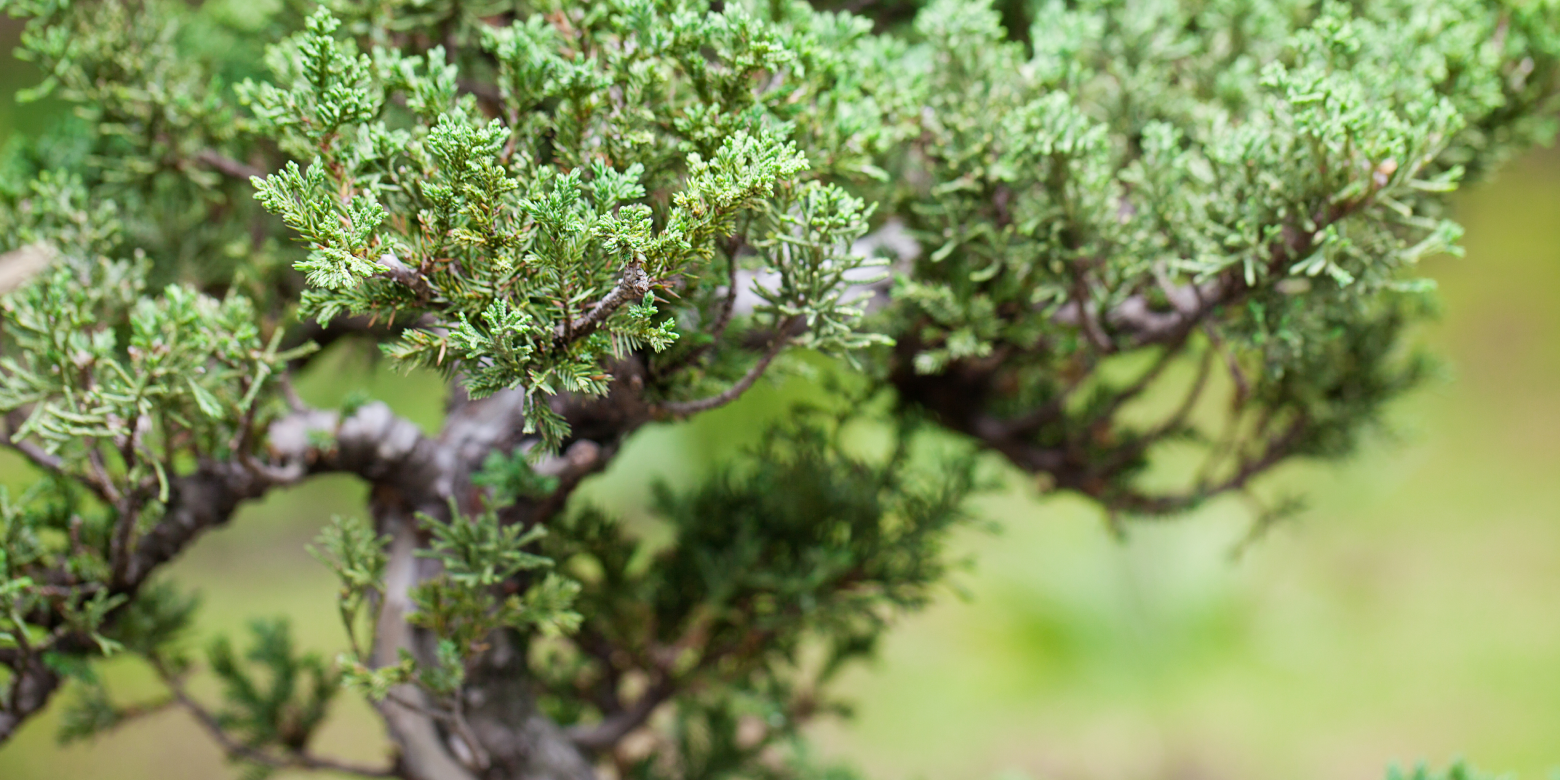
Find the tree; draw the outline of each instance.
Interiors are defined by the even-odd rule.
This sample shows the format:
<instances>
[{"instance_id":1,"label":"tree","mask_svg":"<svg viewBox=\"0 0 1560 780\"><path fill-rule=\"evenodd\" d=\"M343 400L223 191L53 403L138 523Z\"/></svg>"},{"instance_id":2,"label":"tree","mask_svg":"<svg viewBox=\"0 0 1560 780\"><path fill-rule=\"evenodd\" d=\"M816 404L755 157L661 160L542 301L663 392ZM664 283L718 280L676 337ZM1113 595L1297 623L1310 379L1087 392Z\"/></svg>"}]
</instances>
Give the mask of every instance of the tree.
<instances>
[{"instance_id":1,"label":"tree","mask_svg":"<svg viewBox=\"0 0 1560 780\"><path fill-rule=\"evenodd\" d=\"M1054 490L1076 491L1106 507L1114 525L1183 513L1297 458L1342 458L1429 369L1403 335L1432 308L1418 258L1457 250L1445 194L1552 134L1560 70L1560 7L1549 0L1074 0L815 3L670 0L337 0L325 7L147 0L0 0L26 27L20 50L46 77L19 98L71 106L46 133L8 146L0 205L4 282L0 388L6 443L38 472L29 490L0 497L0 742L68 687L63 739L85 738L159 706L183 706L251 777L285 767L424 780L841 776L810 761L798 728L838 707L827 686L841 666L869 654L896 614L923 605L947 568L940 552L991 452ZM325 473L352 473L374 487L363 517L331 519L312 550L337 575L346 646L331 660L295 651L285 622L255 622L249 645L187 646L195 602L157 572L247 501ZM816 397L698 487L659 490L652 510L673 532L661 546L569 495L650 421L678 421L734 401L759 380L786 370L816 376ZM447 419L434 437L362 395L336 410L305 407L289 384L322 345L372 342L399 365L448 379ZM310 739L339 690L367 697L386 724L394 754L382 766L345 766ZM94 663L117 653L140 657L166 684L166 699L125 703L99 680ZM1194 463L1180 487L1142 477L1165 446ZM201 667L223 681L222 702L197 701L185 683ZM1256 512L1254 534L1292 507L1280 501Z\"/></svg>"}]
</instances>

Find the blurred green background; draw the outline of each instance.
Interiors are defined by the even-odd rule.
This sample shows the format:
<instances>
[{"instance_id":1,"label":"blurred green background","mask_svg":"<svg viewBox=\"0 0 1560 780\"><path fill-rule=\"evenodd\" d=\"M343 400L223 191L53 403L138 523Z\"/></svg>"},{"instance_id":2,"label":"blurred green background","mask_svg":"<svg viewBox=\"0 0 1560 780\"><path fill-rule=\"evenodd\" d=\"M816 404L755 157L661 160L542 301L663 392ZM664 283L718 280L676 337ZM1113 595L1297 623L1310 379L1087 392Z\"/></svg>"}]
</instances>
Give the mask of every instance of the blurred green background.
<instances>
[{"instance_id":1,"label":"blurred green background","mask_svg":"<svg viewBox=\"0 0 1560 780\"><path fill-rule=\"evenodd\" d=\"M1392 763L1446 762L1457 756L1536 780L1560 764L1560 305L1560 154L1542 150L1511 163L1497 179L1460 193L1456 213L1467 229L1465 259L1438 258L1427 270L1441 283L1445 316L1418 334L1450 367L1450 380L1417 393L1393 410L1400 440L1376 442L1344 465L1290 467L1274 480L1311 497L1311 508L1236 559L1228 554L1247 529L1245 508L1232 500L1175 523L1135 526L1124 543L1107 535L1097 510L1071 497L1043 498L1016 476L1007 491L978 500L978 512L1000 522L1001 533L965 531L954 553L976 561L930 610L904 619L877 662L852 671L844 685L858 705L855 719L814 728L820 752L856 765L871 777L942 780L1368 780ZM251 616L289 615L301 642L330 655L341 647L329 575L303 549L330 514L358 512L365 489L343 478L323 480L245 508L229 529L208 536L173 567L175 578L202 591L202 636L239 632ZM238 776L188 718L171 712L132 724L95 743L61 749L54 744L57 712L51 709L0 751L0 778L7 780L209 780ZM721 456L730 431L756 432L755 417L776 413L789 389L763 388L739 404L684 426L654 428L640 435L588 497L631 516L653 478L684 481ZM443 390L427 377L400 377L356 352L338 351L321 359L302 387L310 401L331 405L359 383L430 429L437 425ZM376 719L344 695L321 741L336 755L372 760L385 752ZM6 60L0 66L0 138L40 120L8 96L32 77ZM116 662L109 672L124 694L151 690L149 678L131 662ZM0 51L11 49L16 29L0 25ZM0 474L18 475L14 460L3 461Z\"/></svg>"}]
</instances>

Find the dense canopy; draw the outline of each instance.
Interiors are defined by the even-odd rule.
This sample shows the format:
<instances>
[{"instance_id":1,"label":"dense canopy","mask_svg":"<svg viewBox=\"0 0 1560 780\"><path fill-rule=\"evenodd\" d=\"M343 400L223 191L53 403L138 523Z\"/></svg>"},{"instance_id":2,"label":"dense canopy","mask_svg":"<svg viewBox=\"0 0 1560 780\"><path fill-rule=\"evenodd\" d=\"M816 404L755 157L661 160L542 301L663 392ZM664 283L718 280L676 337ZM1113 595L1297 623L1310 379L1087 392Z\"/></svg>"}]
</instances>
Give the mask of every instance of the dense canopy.
<instances>
[{"instance_id":1,"label":"dense canopy","mask_svg":"<svg viewBox=\"0 0 1560 780\"><path fill-rule=\"evenodd\" d=\"M6 443L37 471L33 487L0 498L0 744L63 689L74 689L62 738L85 739L159 704L118 700L92 669L107 655L138 655L250 777L285 768L429 779L839 777L811 760L798 729L839 707L826 685L845 662L869 654L895 614L924 604L948 567L941 548L993 459L1100 502L1116 523L1185 512L1297 458L1340 458L1378 424L1384 405L1427 376L1429 361L1406 347L1405 330L1433 310L1433 285L1415 263L1457 247L1446 194L1552 134L1560 71L1560 6L1549 0L1052 0L815 3L670 0L280 0L0 0L26 26L19 51L43 76L20 97L54 118L44 133L11 140L0 162L0 402ZM374 486L363 517L330 520L312 551L339 576L345 643L333 660L296 652L285 623L257 622L249 645L188 646L194 602L158 571L248 499L337 471ZM664 541L569 496L649 422L681 420L734 401L759 380L788 373L814 377L813 401L699 486L661 490L648 512L670 531ZM319 347L371 343L401 367L441 374L450 390L444 427L432 436L361 394L340 409L308 408L290 388ZM387 762L345 766L311 739L338 690L368 697L388 728ZM207 669L224 683L219 704L197 700L186 681ZM1145 476L1153 458L1175 458L1180 481ZM1254 514L1257 531L1292 507L1269 499Z\"/></svg>"}]
</instances>

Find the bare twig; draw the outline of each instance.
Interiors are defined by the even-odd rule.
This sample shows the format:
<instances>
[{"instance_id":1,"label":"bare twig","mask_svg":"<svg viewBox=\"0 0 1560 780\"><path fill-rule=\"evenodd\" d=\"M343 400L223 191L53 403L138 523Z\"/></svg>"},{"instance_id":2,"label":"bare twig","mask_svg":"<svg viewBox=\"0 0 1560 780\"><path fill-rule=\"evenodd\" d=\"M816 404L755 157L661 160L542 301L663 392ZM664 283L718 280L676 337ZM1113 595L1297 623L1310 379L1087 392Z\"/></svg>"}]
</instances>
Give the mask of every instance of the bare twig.
<instances>
[{"instance_id":1,"label":"bare twig","mask_svg":"<svg viewBox=\"0 0 1560 780\"><path fill-rule=\"evenodd\" d=\"M580 749L593 752L600 752L611 749L629 733L644 723L659 705L670 699L676 692L676 685L670 679L663 679L644 692L634 704L623 710L612 714L597 723L586 726L576 726L567 730L568 737Z\"/></svg>"},{"instance_id":2,"label":"bare twig","mask_svg":"<svg viewBox=\"0 0 1560 780\"><path fill-rule=\"evenodd\" d=\"M499 156L500 164L506 166L510 163L517 148L520 135L519 121L520 117L518 107L510 105L506 112L506 120L509 131L509 136Z\"/></svg>"},{"instance_id":3,"label":"bare twig","mask_svg":"<svg viewBox=\"0 0 1560 780\"><path fill-rule=\"evenodd\" d=\"M1195 407L1203 392L1211 372L1214 350L1211 345L1204 353L1199 363L1198 373L1181 404L1169 418L1149 435L1150 438L1159 438L1180 426Z\"/></svg>"},{"instance_id":4,"label":"bare twig","mask_svg":"<svg viewBox=\"0 0 1560 780\"><path fill-rule=\"evenodd\" d=\"M267 173L263 170L226 156L214 150L206 149L198 153L195 158L199 162L225 175L246 181L254 177L264 178Z\"/></svg>"},{"instance_id":5,"label":"bare twig","mask_svg":"<svg viewBox=\"0 0 1560 780\"><path fill-rule=\"evenodd\" d=\"M745 239L740 235L732 235L723 248L728 259L728 270L727 291L719 312L710 330L710 344L718 341L723 335L731 319L739 289L737 255L746 244Z\"/></svg>"},{"instance_id":6,"label":"bare twig","mask_svg":"<svg viewBox=\"0 0 1560 780\"><path fill-rule=\"evenodd\" d=\"M745 240L739 233L729 236L723 247L728 260L727 291L709 331L708 340L665 365L655 365L655 370L658 375L663 375L692 364L700 360L720 341L731 321L740 288L738 270L737 255L746 244Z\"/></svg>"},{"instance_id":7,"label":"bare twig","mask_svg":"<svg viewBox=\"0 0 1560 780\"><path fill-rule=\"evenodd\" d=\"M13 440L8 430L4 444L20 454L36 466L55 475L66 476L61 459L33 443L24 439L20 440ZM99 486L89 482L89 486L95 491L100 491ZM99 498L104 497L100 492Z\"/></svg>"},{"instance_id":8,"label":"bare twig","mask_svg":"<svg viewBox=\"0 0 1560 780\"><path fill-rule=\"evenodd\" d=\"M659 405L656 410L663 414L675 417L681 417L720 407L735 400L745 392L764 374L771 363L791 341L790 331L797 323L796 317L787 320L778 327L767 351L753 367L730 387L717 395L686 402L670 402Z\"/></svg>"},{"instance_id":9,"label":"bare twig","mask_svg":"<svg viewBox=\"0 0 1560 780\"><path fill-rule=\"evenodd\" d=\"M1225 359L1229 373L1236 386L1235 407L1241 406L1250 397L1250 384L1239 364L1237 356L1228 348L1216 329L1210 324L1204 323L1204 330L1210 340L1211 348L1217 350Z\"/></svg>"}]
</instances>

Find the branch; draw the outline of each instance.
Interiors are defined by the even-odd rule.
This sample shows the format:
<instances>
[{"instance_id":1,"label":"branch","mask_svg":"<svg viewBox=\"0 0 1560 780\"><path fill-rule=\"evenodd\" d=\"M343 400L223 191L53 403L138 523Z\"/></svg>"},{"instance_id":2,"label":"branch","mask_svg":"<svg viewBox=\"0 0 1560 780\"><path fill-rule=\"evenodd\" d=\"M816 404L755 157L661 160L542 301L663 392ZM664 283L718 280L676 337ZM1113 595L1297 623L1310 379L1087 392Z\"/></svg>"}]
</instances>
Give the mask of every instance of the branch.
<instances>
[{"instance_id":1,"label":"branch","mask_svg":"<svg viewBox=\"0 0 1560 780\"><path fill-rule=\"evenodd\" d=\"M433 317L425 316L404 324L390 320L377 322L366 316L341 316L331 320L329 326L321 326L317 320L311 319L301 322L283 338L281 351L288 351L312 342L320 348L294 358L287 364L290 371L297 372L322 353L325 348L343 339L355 336L365 336L375 341L381 341L399 335L406 329L431 327L434 323Z\"/></svg>"},{"instance_id":2,"label":"branch","mask_svg":"<svg viewBox=\"0 0 1560 780\"><path fill-rule=\"evenodd\" d=\"M655 366L655 374L664 375L683 367L690 365L701 359L723 336L734 313L736 301L741 288L739 281L737 255L746 244L745 239L739 234L734 234L728 238L723 247L728 260L727 290L714 320L708 332L708 341L688 351L680 357L663 366Z\"/></svg>"},{"instance_id":3,"label":"branch","mask_svg":"<svg viewBox=\"0 0 1560 780\"><path fill-rule=\"evenodd\" d=\"M562 324L556 335L556 343L560 345L589 336L596 331L611 314L629 302L642 299L650 292L651 280L643 269L643 259L637 256L625 266L618 283L610 292L593 306L590 311L578 319Z\"/></svg>"},{"instance_id":4,"label":"branch","mask_svg":"<svg viewBox=\"0 0 1560 780\"><path fill-rule=\"evenodd\" d=\"M240 759L276 769L299 769L315 771L333 771L365 777L402 777L394 768L376 768L360 766L330 758L316 756L304 751L290 752L283 756L277 756L238 741L224 729L216 716L187 694L181 681L169 672L163 664L154 661L153 665L176 701L194 717L197 722L220 747L230 759Z\"/></svg>"},{"instance_id":5,"label":"branch","mask_svg":"<svg viewBox=\"0 0 1560 780\"><path fill-rule=\"evenodd\" d=\"M95 465L94 472L86 474L74 474L65 470L63 460L29 440L15 438L18 421L24 417L23 410L17 408L4 416L4 431L0 438L0 444L20 454L36 467L57 476L66 478L84 485L106 505L115 506L119 501L118 490L107 477L100 460Z\"/></svg>"},{"instance_id":6,"label":"branch","mask_svg":"<svg viewBox=\"0 0 1560 780\"><path fill-rule=\"evenodd\" d=\"M383 403L371 403L360 408L354 415L342 421L335 412L305 409L274 422L268 432L272 463L201 461L193 473L170 479L170 497L162 519L139 539L125 578L128 590L137 587L155 568L172 559L203 533L226 523L241 502L259 497L274 487L294 484L311 475L343 472L355 474L372 483L391 485L400 491L416 494L420 502L440 504L438 478L445 473L438 444L424 436L415 424L394 415ZM321 434L330 444L316 446Z\"/></svg>"},{"instance_id":7,"label":"branch","mask_svg":"<svg viewBox=\"0 0 1560 780\"><path fill-rule=\"evenodd\" d=\"M256 177L262 178L266 177L266 172L260 169L229 157L210 149L205 149L198 153L195 158L199 162L230 177L246 181Z\"/></svg>"},{"instance_id":8,"label":"branch","mask_svg":"<svg viewBox=\"0 0 1560 780\"><path fill-rule=\"evenodd\" d=\"M1172 306L1172 312L1157 312L1151 308L1145 293L1134 294L1119 302L1105 314L1105 321L1130 338L1132 344L1139 346L1182 339L1221 306L1236 302L1258 286L1247 284L1237 265L1204 282L1173 286L1159 279L1159 284ZM1280 237L1268 246L1265 273L1257 282L1281 276L1296 258L1303 257L1314 251L1314 237L1323 230L1373 205L1374 194L1354 201L1323 207L1315 216L1315 229L1305 230L1287 226L1282 229ZM1082 306L1081 297L1058 310L1055 321L1067 324L1078 324L1076 311Z\"/></svg>"},{"instance_id":9,"label":"branch","mask_svg":"<svg viewBox=\"0 0 1560 780\"><path fill-rule=\"evenodd\" d=\"M1297 418L1278 436L1268 441L1261 454L1255 457L1243 459L1232 475L1221 482L1212 484L1203 483L1186 493L1158 496L1130 493L1124 495L1118 506L1140 515L1165 516L1189 510L1217 496L1234 491L1244 491L1252 480L1277 466L1291 455L1294 446L1306 429L1307 421L1303 416Z\"/></svg>"},{"instance_id":10,"label":"branch","mask_svg":"<svg viewBox=\"0 0 1560 780\"><path fill-rule=\"evenodd\" d=\"M728 260L728 270L727 291L716 319L710 330L711 344L719 340L723 335L731 319L739 289L737 255L746 244L745 238L738 234L733 234L724 247Z\"/></svg>"},{"instance_id":11,"label":"branch","mask_svg":"<svg viewBox=\"0 0 1560 780\"><path fill-rule=\"evenodd\" d=\"M656 410L662 414L677 417L682 417L720 407L735 400L745 392L764 374L771 363L791 341L790 330L800 321L794 317L787 320L779 327L766 352L750 370L728 389L714 396L686 402L668 402L658 406Z\"/></svg>"},{"instance_id":12,"label":"branch","mask_svg":"<svg viewBox=\"0 0 1560 780\"><path fill-rule=\"evenodd\" d=\"M382 530L388 530L392 537L383 598L374 641L373 660L375 666L394 665L399 651L415 651L412 628L406 619L413 610L410 593L418 581L416 550L418 546L415 527L410 513L379 499L374 506L376 521ZM401 749L401 760L409 775L420 780L476 780L470 771L451 755L440 735L430 708L425 704L423 691L409 684L394 691L393 698L380 703L377 708L392 737Z\"/></svg>"},{"instance_id":13,"label":"branch","mask_svg":"<svg viewBox=\"0 0 1560 780\"><path fill-rule=\"evenodd\" d=\"M156 525L141 536L127 562L120 588L132 592L158 567L175 557L205 531L225 524L241 502L261 496L271 488L283 483L255 473L239 464L229 462L201 461L193 473L170 479L168 502L163 516Z\"/></svg>"},{"instance_id":14,"label":"branch","mask_svg":"<svg viewBox=\"0 0 1560 780\"><path fill-rule=\"evenodd\" d=\"M582 750L598 753L612 748L629 733L644 723L659 705L670 699L676 691L676 686L668 679L664 679L649 689L629 708L612 714L596 724L570 727L566 732L570 740Z\"/></svg>"},{"instance_id":15,"label":"branch","mask_svg":"<svg viewBox=\"0 0 1560 780\"><path fill-rule=\"evenodd\" d=\"M11 679L4 701L5 706L0 711L0 744L4 744L24 721L43 708L62 681L57 673L51 669L38 656L11 651L0 651L7 654L0 657L0 661L11 670Z\"/></svg>"},{"instance_id":16,"label":"branch","mask_svg":"<svg viewBox=\"0 0 1560 780\"><path fill-rule=\"evenodd\" d=\"M62 460L26 439L16 440L8 429L3 440L4 445L20 454L36 467L55 475L79 481L86 486L104 503L112 505L113 502L107 489L95 479L67 473L64 469Z\"/></svg>"}]
</instances>

